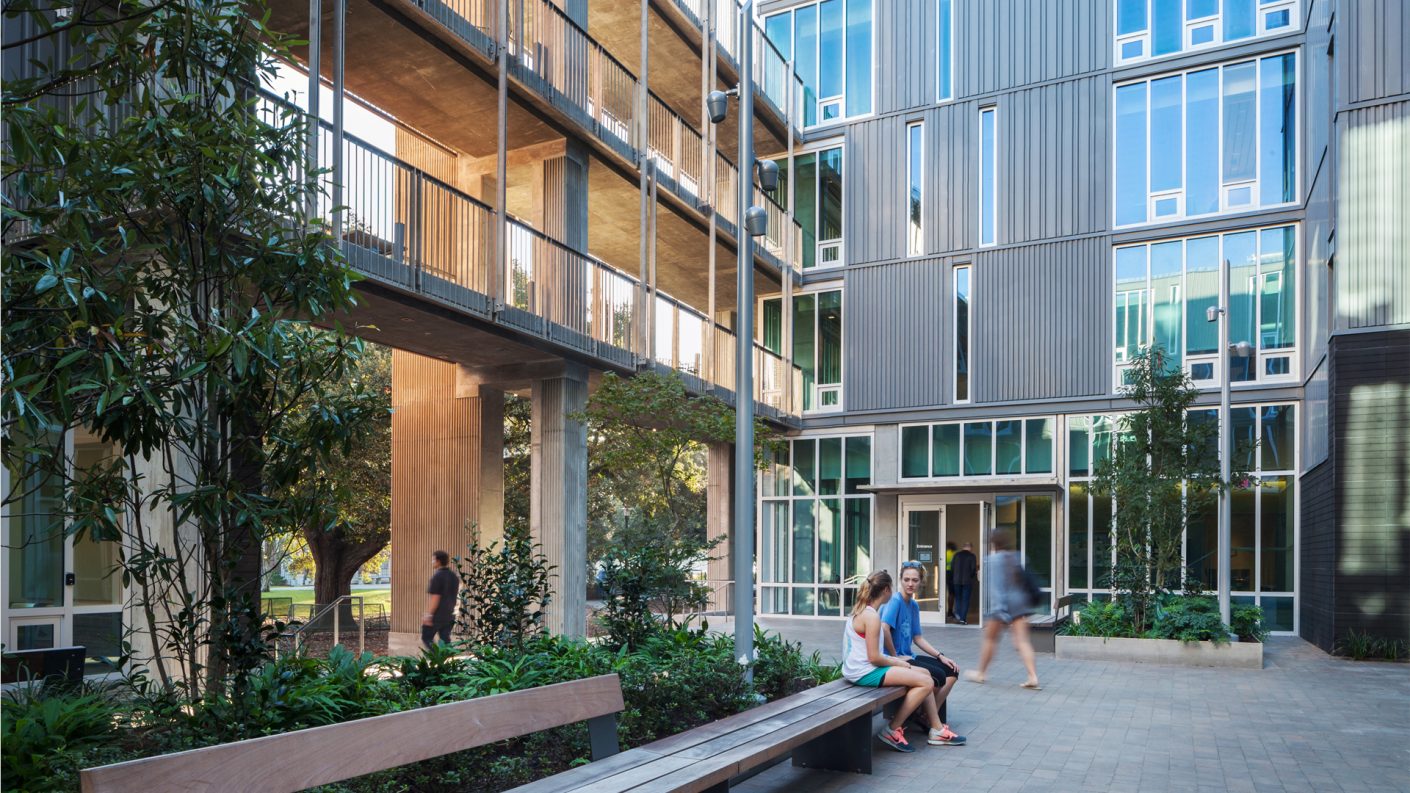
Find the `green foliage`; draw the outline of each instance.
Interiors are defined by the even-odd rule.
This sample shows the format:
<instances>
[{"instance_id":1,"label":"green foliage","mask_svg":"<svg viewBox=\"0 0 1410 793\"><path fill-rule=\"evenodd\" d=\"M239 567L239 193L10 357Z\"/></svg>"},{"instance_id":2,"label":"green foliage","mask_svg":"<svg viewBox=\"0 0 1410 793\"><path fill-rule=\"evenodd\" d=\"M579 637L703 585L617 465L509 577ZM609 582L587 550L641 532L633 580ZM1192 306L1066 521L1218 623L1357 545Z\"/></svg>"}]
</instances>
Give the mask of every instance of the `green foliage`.
<instances>
[{"instance_id":1,"label":"green foliage","mask_svg":"<svg viewBox=\"0 0 1410 793\"><path fill-rule=\"evenodd\" d=\"M1251 604L1233 605L1231 612L1231 629L1242 641L1264 642L1268 636L1268 632L1263 624L1263 613L1261 607Z\"/></svg>"},{"instance_id":2,"label":"green foliage","mask_svg":"<svg viewBox=\"0 0 1410 793\"><path fill-rule=\"evenodd\" d=\"M1110 638L1135 636L1135 633L1125 607L1120 601L1088 601L1063 628L1063 635Z\"/></svg>"},{"instance_id":3,"label":"green foliage","mask_svg":"<svg viewBox=\"0 0 1410 793\"><path fill-rule=\"evenodd\" d=\"M1183 564L1183 536L1186 517L1213 508L1224 485L1220 477L1217 425L1190 419L1188 412L1199 394L1181 368L1171 364L1162 348L1144 348L1132 362L1121 394L1141 407L1122 417L1110 454L1099 457L1094 469L1093 492L1113 497L1114 508L1113 536L1117 558L1109 583L1124 605L1135 632L1141 634L1151 627L1159 599L1190 587ZM1244 474L1235 472L1231 477L1241 479Z\"/></svg>"},{"instance_id":4,"label":"green foliage","mask_svg":"<svg viewBox=\"0 0 1410 793\"><path fill-rule=\"evenodd\" d=\"M6 692L0 705L0 747L4 748L0 771L7 790L51 790L73 774L75 756L80 750L107 741L115 733L121 708L111 694L100 690L46 692L44 686L35 685Z\"/></svg>"},{"instance_id":5,"label":"green foliage","mask_svg":"<svg viewBox=\"0 0 1410 793\"><path fill-rule=\"evenodd\" d=\"M781 698L815 686L838 679L841 675L840 666L823 663L820 652L814 651L811 655L803 656L800 643L788 641L778 634L765 631L756 624L755 629L754 644L757 654L754 669L754 685L759 694L770 700Z\"/></svg>"},{"instance_id":6,"label":"green foliage","mask_svg":"<svg viewBox=\"0 0 1410 793\"><path fill-rule=\"evenodd\" d=\"M1394 661L1402 660L1410 656L1410 642L1388 637L1378 637L1367 632L1350 629L1342 640L1336 643L1334 650L1335 654L1348 657L1354 660L1365 660L1372 659Z\"/></svg>"},{"instance_id":7,"label":"green foliage","mask_svg":"<svg viewBox=\"0 0 1410 793\"><path fill-rule=\"evenodd\" d=\"M678 617L704 608L710 592L706 586L690 578L691 569L696 563L704 561L715 544L686 537L669 542L615 543L603 559L599 581L603 591L604 607L597 617L607 634L609 644L637 648L645 639L661 630L679 628Z\"/></svg>"},{"instance_id":8,"label":"green foliage","mask_svg":"<svg viewBox=\"0 0 1410 793\"><path fill-rule=\"evenodd\" d=\"M733 657L733 642L731 637L683 628L656 634L646 639L638 651L625 657L613 669L621 676L626 708L619 723L619 732L636 746L743 710L755 703L754 691L744 682L741 667Z\"/></svg>"},{"instance_id":9,"label":"green foliage","mask_svg":"<svg viewBox=\"0 0 1410 793\"><path fill-rule=\"evenodd\" d=\"M1156 614L1153 625L1145 634L1146 638L1175 639L1183 642L1210 641L1216 644L1229 643L1229 628L1221 620L1217 599L1207 597L1166 596L1157 603Z\"/></svg>"},{"instance_id":10,"label":"green foliage","mask_svg":"<svg viewBox=\"0 0 1410 793\"><path fill-rule=\"evenodd\" d=\"M3 391L4 459L16 483L50 482L65 495L61 526L78 535L123 542L120 574L141 609L138 629L167 662L154 668L161 685L194 701L223 689L267 657L257 612L258 548L274 526L285 525L292 504L269 496L283 484L273 474L302 470L323 451L305 444L264 445L288 408L347 376L357 359L359 344L338 332L342 312L354 304L353 278L321 222L305 217L322 176L305 162L307 124L297 114L265 108L251 86L272 77L287 40L264 26L264 3L241 0L129 0L78 4L62 19L48 3L21 1L5 4L6 29L22 20L37 27L37 58L4 82L4 111ZM89 431L112 451L107 461L77 472L63 436L76 428ZM308 333L303 319L315 317L333 333ZM24 486L3 495L8 505L23 497ZM164 531L152 521L174 522L181 531Z\"/></svg>"},{"instance_id":11,"label":"green foliage","mask_svg":"<svg viewBox=\"0 0 1410 793\"><path fill-rule=\"evenodd\" d=\"M458 631L469 644L497 647L517 647L541 632L550 601L552 573L554 569L526 529L506 527L503 542L493 541L484 546L478 527L471 526L471 539L464 557L454 557L455 568L462 581L456 620Z\"/></svg>"},{"instance_id":12,"label":"green foliage","mask_svg":"<svg viewBox=\"0 0 1410 793\"><path fill-rule=\"evenodd\" d=\"M226 697L212 696L193 718L202 731L223 741L229 741L335 723L397 710L395 697L389 697L390 689L374 672L375 662L371 652L356 656L339 645L333 647L327 659L287 656L266 664L249 674L243 685L235 687L239 695Z\"/></svg>"}]
</instances>

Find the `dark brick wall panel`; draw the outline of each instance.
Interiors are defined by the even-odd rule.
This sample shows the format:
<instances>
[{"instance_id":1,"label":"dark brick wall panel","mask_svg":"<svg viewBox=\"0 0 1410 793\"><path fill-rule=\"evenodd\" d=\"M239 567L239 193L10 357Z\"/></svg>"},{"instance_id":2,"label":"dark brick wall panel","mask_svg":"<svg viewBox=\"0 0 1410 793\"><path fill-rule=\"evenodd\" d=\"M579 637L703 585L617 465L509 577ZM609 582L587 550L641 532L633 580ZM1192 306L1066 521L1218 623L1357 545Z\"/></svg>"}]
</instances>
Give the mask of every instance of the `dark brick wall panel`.
<instances>
[{"instance_id":1,"label":"dark brick wall panel","mask_svg":"<svg viewBox=\"0 0 1410 793\"><path fill-rule=\"evenodd\" d=\"M1330 590L1332 640L1339 639L1352 629L1382 636L1410 639L1410 330L1333 336L1331 344L1332 464L1333 469L1332 510L1335 514L1330 561L1317 555L1326 553L1323 524L1304 511L1303 584L1317 589L1319 572L1307 568L1330 564L1332 571ZM1311 627L1305 627L1303 634L1323 647L1325 617L1317 614L1320 605L1307 602L1315 596L1306 588L1302 591L1304 615L1312 615ZM1303 497L1304 509L1326 510L1317 491L1309 487Z\"/></svg>"}]
</instances>

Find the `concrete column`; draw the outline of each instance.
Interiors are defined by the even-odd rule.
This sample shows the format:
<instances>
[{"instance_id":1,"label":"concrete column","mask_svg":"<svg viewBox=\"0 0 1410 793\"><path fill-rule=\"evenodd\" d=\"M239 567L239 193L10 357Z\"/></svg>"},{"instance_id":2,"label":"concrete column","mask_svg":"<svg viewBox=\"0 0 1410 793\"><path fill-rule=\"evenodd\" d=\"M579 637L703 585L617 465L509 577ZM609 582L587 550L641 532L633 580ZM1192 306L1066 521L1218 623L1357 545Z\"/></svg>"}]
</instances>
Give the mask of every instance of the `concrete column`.
<instances>
[{"instance_id":1,"label":"concrete column","mask_svg":"<svg viewBox=\"0 0 1410 793\"><path fill-rule=\"evenodd\" d=\"M590 157L585 144L575 139L564 140L562 152L548 156L534 163L533 219L536 226L547 235L580 252L586 252L588 244L588 172Z\"/></svg>"},{"instance_id":2,"label":"concrete column","mask_svg":"<svg viewBox=\"0 0 1410 793\"><path fill-rule=\"evenodd\" d=\"M721 541L712 551L707 567L707 577L711 590L711 598L707 606L708 611L732 613L732 588L720 584L731 579L731 551L730 530L733 505L733 444L715 443L707 447L707 539L714 540L720 537Z\"/></svg>"},{"instance_id":3,"label":"concrete column","mask_svg":"<svg viewBox=\"0 0 1410 793\"><path fill-rule=\"evenodd\" d=\"M456 365L398 350L393 353L392 503L392 586L391 629L397 642L417 642L431 551L443 548L454 556L463 555L470 537L469 526L478 525L484 543L503 537L503 393L483 387L468 389Z\"/></svg>"},{"instance_id":4,"label":"concrete column","mask_svg":"<svg viewBox=\"0 0 1410 793\"><path fill-rule=\"evenodd\" d=\"M586 632L586 577L587 457L586 426L574 416L585 408L587 397L587 373L580 365L566 364L562 375L535 380L532 386L532 417L530 523L532 535L556 570L556 583L546 625L552 633L582 637Z\"/></svg>"}]
</instances>

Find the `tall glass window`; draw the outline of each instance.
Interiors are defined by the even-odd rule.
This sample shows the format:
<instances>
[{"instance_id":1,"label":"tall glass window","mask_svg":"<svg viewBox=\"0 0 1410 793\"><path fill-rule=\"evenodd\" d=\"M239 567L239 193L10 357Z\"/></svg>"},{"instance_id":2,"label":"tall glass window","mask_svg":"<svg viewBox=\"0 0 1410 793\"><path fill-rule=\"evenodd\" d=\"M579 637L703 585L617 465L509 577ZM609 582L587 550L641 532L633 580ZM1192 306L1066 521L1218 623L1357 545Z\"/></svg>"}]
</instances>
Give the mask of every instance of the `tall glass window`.
<instances>
[{"instance_id":1,"label":"tall glass window","mask_svg":"<svg viewBox=\"0 0 1410 793\"><path fill-rule=\"evenodd\" d=\"M970 333L971 329L970 306L971 291L969 266L954 267L954 333L955 343L954 396L956 402L970 402Z\"/></svg>"},{"instance_id":2,"label":"tall glass window","mask_svg":"<svg viewBox=\"0 0 1410 793\"><path fill-rule=\"evenodd\" d=\"M841 289L795 295L793 301L793 360L802 371L804 410L840 410L842 405L843 303ZM774 330L772 317L782 317L782 298L773 297L761 301L761 332L764 346L779 355L782 347L781 329ZM776 339L778 350L769 344Z\"/></svg>"},{"instance_id":3,"label":"tall glass window","mask_svg":"<svg viewBox=\"0 0 1410 793\"><path fill-rule=\"evenodd\" d=\"M1023 565L1036 579L1044 596L1036 608L1036 613L1044 614L1049 613L1051 606L1052 580L1053 522L1053 497L1049 495L1000 495L995 498L995 528L1008 530L1014 539Z\"/></svg>"},{"instance_id":4,"label":"tall glass window","mask_svg":"<svg viewBox=\"0 0 1410 793\"><path fill-rule=\"evenodd\" d=\"M793 55L795 69L804 86L803 114L806 126L872 113L873 31L873 0L821 0L772 15L765 19L765 33L780 51Z\"/></svg>"},{"instance_id":5,"label":"tall glass window","mask_svg":"<svg viewBox=\"0 0 1410 793\"><path fill-rule=\"evenodd\" d=\"M1069 481L1066 510L1067 532L1068 594L1086 595L1088 599L1104 600L1110 598L1110 572L1113 562L1113 505L1111 499L1092 492L1091 482L1097 462L1110 456L1115 420L1112 416L1071 416L1067 417Z\"/></svg>"},{"instance_id":6,"label":"tall glass window","mask_svg":"<svg viewBox=\"0 0 1410 793\"><path fill-rule=\"evenodd\" d=\"M1229 330L1231 344L1247 341L1255 352L1249 358L1227 358L1231 382L1274 382L1296 378L1296 226L1285 226L1118 247L1115 251L1114 313L1116 385L1123 383L1125 368L1142 348L1160 346L1170 367L1182 367L1198 387L1219 386L1218 324L1207 320L1207 309L1218 305L1222 265L1230 267Z\"/></svg>"},{"instance_id":7,"label":"tall glass window","mask_svg":"<svg viewBox=\"0 0 1410 793\"><path fill-rule=\"evenodd\" d=\"M1253 406L1239 406L1231 409L1230 455L1238 442L1257 451L1239 462L1251 473L1245 485L1232 490L1230 565L1231 599L1235 604L1250 603L1262 606L1266 628L1278 632L1296 631L1296 538L1295 523L1297 474L1295 405L1289 404L1266 404Z\"/></svg>"},{"instance_id":8,"label":"tall glass window","mask_svg":"<svg viewBox=\"0 0 1410 793\"><path fill-rule=\"evenodd\" d=\"M1301 21L1300 0L1114 0L1116 15L1115 58L1119 65L1232 43L1255 37L1278 35L1296 31Z\"/></svg>"},{"instance_id":9,"label":"tall glass window","mask_svg":"<svg viewBox=\"0 0 1410 793\"><path fill-rule=\"evenodd\" d=\"M996 110L993 106L980 110L980 227L979 242L981 246L994 244L997 205L996 190L996 130L995 126Z\"/></svg>"},{"instance_id":10,"label":"tall glass window","mask_svg":"<svg viewBox=\"0 0 1410 793\"><path fill-rule=\"evenodd\" d=\"M802 268L807 269L842 265L843 219L843 148L839 145L794 156L791 166L786 157L776 160L780 170L779 188L770 196L786 207L791 189L795 216L802 230Z\"/></svg>"},{"instance_id":11,"label":"tall glass window","mask_svg":"<svg viewBox=\"0 0 1410 793\"><path fill-rule=\"evenodd\" d=\"M937 0L937 24L938 28L937 43L938 71L938 100L945 101L953 98L953 69L954 61L953 38L953 0Z\"/></svg>"},{"instance_id":12,"label":"tall glass window","mask_svg":"<svg viewBox=\"0 0 1410 793\"><path fill-rule=\"evenodd\" d=\"M911 256L924 254L923 218L922 210L924 165L923 152L923 137L924 127L921 122L908 124L906 129L907 139L907 202L908 208L907 227L907 254Z\"/></svg>"},{"instance_id":13,"label":"tall glass window","mask_svg":"<svg viewBox=\"0 0 1410 793\"><path fill-rule=\"evenodd\" d=\"M763 613L814 616L840 616L854 601L858 584L872 569L872 496L860 490L872 481L872 444L870 435L793 439L781 453L770 453L760 485L759 552L760 601Z\"/></svg>"},{"instance_id":14,"label":"tall glass window","mask_svg":"<svg viewBox=\"0 0 1410 793\"><path fill-rule=\"evenodd\" d=\"M1252 60L1126 84L1115 87L1115 222L1118 227L1295 203L1298 198L1296 115L1296 53L1283 53Z\"/></svg>"}]
</instances>

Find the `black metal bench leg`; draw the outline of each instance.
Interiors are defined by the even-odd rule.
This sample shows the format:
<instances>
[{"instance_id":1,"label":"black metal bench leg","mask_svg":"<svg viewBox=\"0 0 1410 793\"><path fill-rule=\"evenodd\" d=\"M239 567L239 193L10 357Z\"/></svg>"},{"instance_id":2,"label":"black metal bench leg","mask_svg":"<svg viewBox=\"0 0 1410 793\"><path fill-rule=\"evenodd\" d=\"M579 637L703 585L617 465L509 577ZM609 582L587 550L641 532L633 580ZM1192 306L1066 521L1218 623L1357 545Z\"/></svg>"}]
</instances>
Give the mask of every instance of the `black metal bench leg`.
<instances>
[{"instance_id":1,"label":"black metal bench leg","mask_svg":"<svg viewBox=\"0 0 1410 793\"><path fill-rule=\"evenodd\" d=\"M854 719L823 735L795 749L792 754L793 766L868 774L872 773L872 756L874 737L872 733L873 718L871 712Z\"/></svg>"},{"instance_id":2,"label":"black metal bench leg","mask_svg":"<svg viewBox=\"0 0 1410 793\"><path fill-rule=\"evenodd\" d=\"M617 714L608 714L587 720L592 759L596 761L615 755L620 752L617 730Z\"/></svg>"},{"instance_id":3,"label":"black metal bench leg","mask_svg":"<svg viewBox=\"0 0 1410 793\"><path fill-rule=\"evenodd\" d=\"M883 710L883 714L888 723L895 715L900 705L899 701L893 701L892 703L888 703ZM941 703L938 713L940 719L942 723L948 723L947 711L948 705L948 701Z\"/></svg>"}]
</instances>

